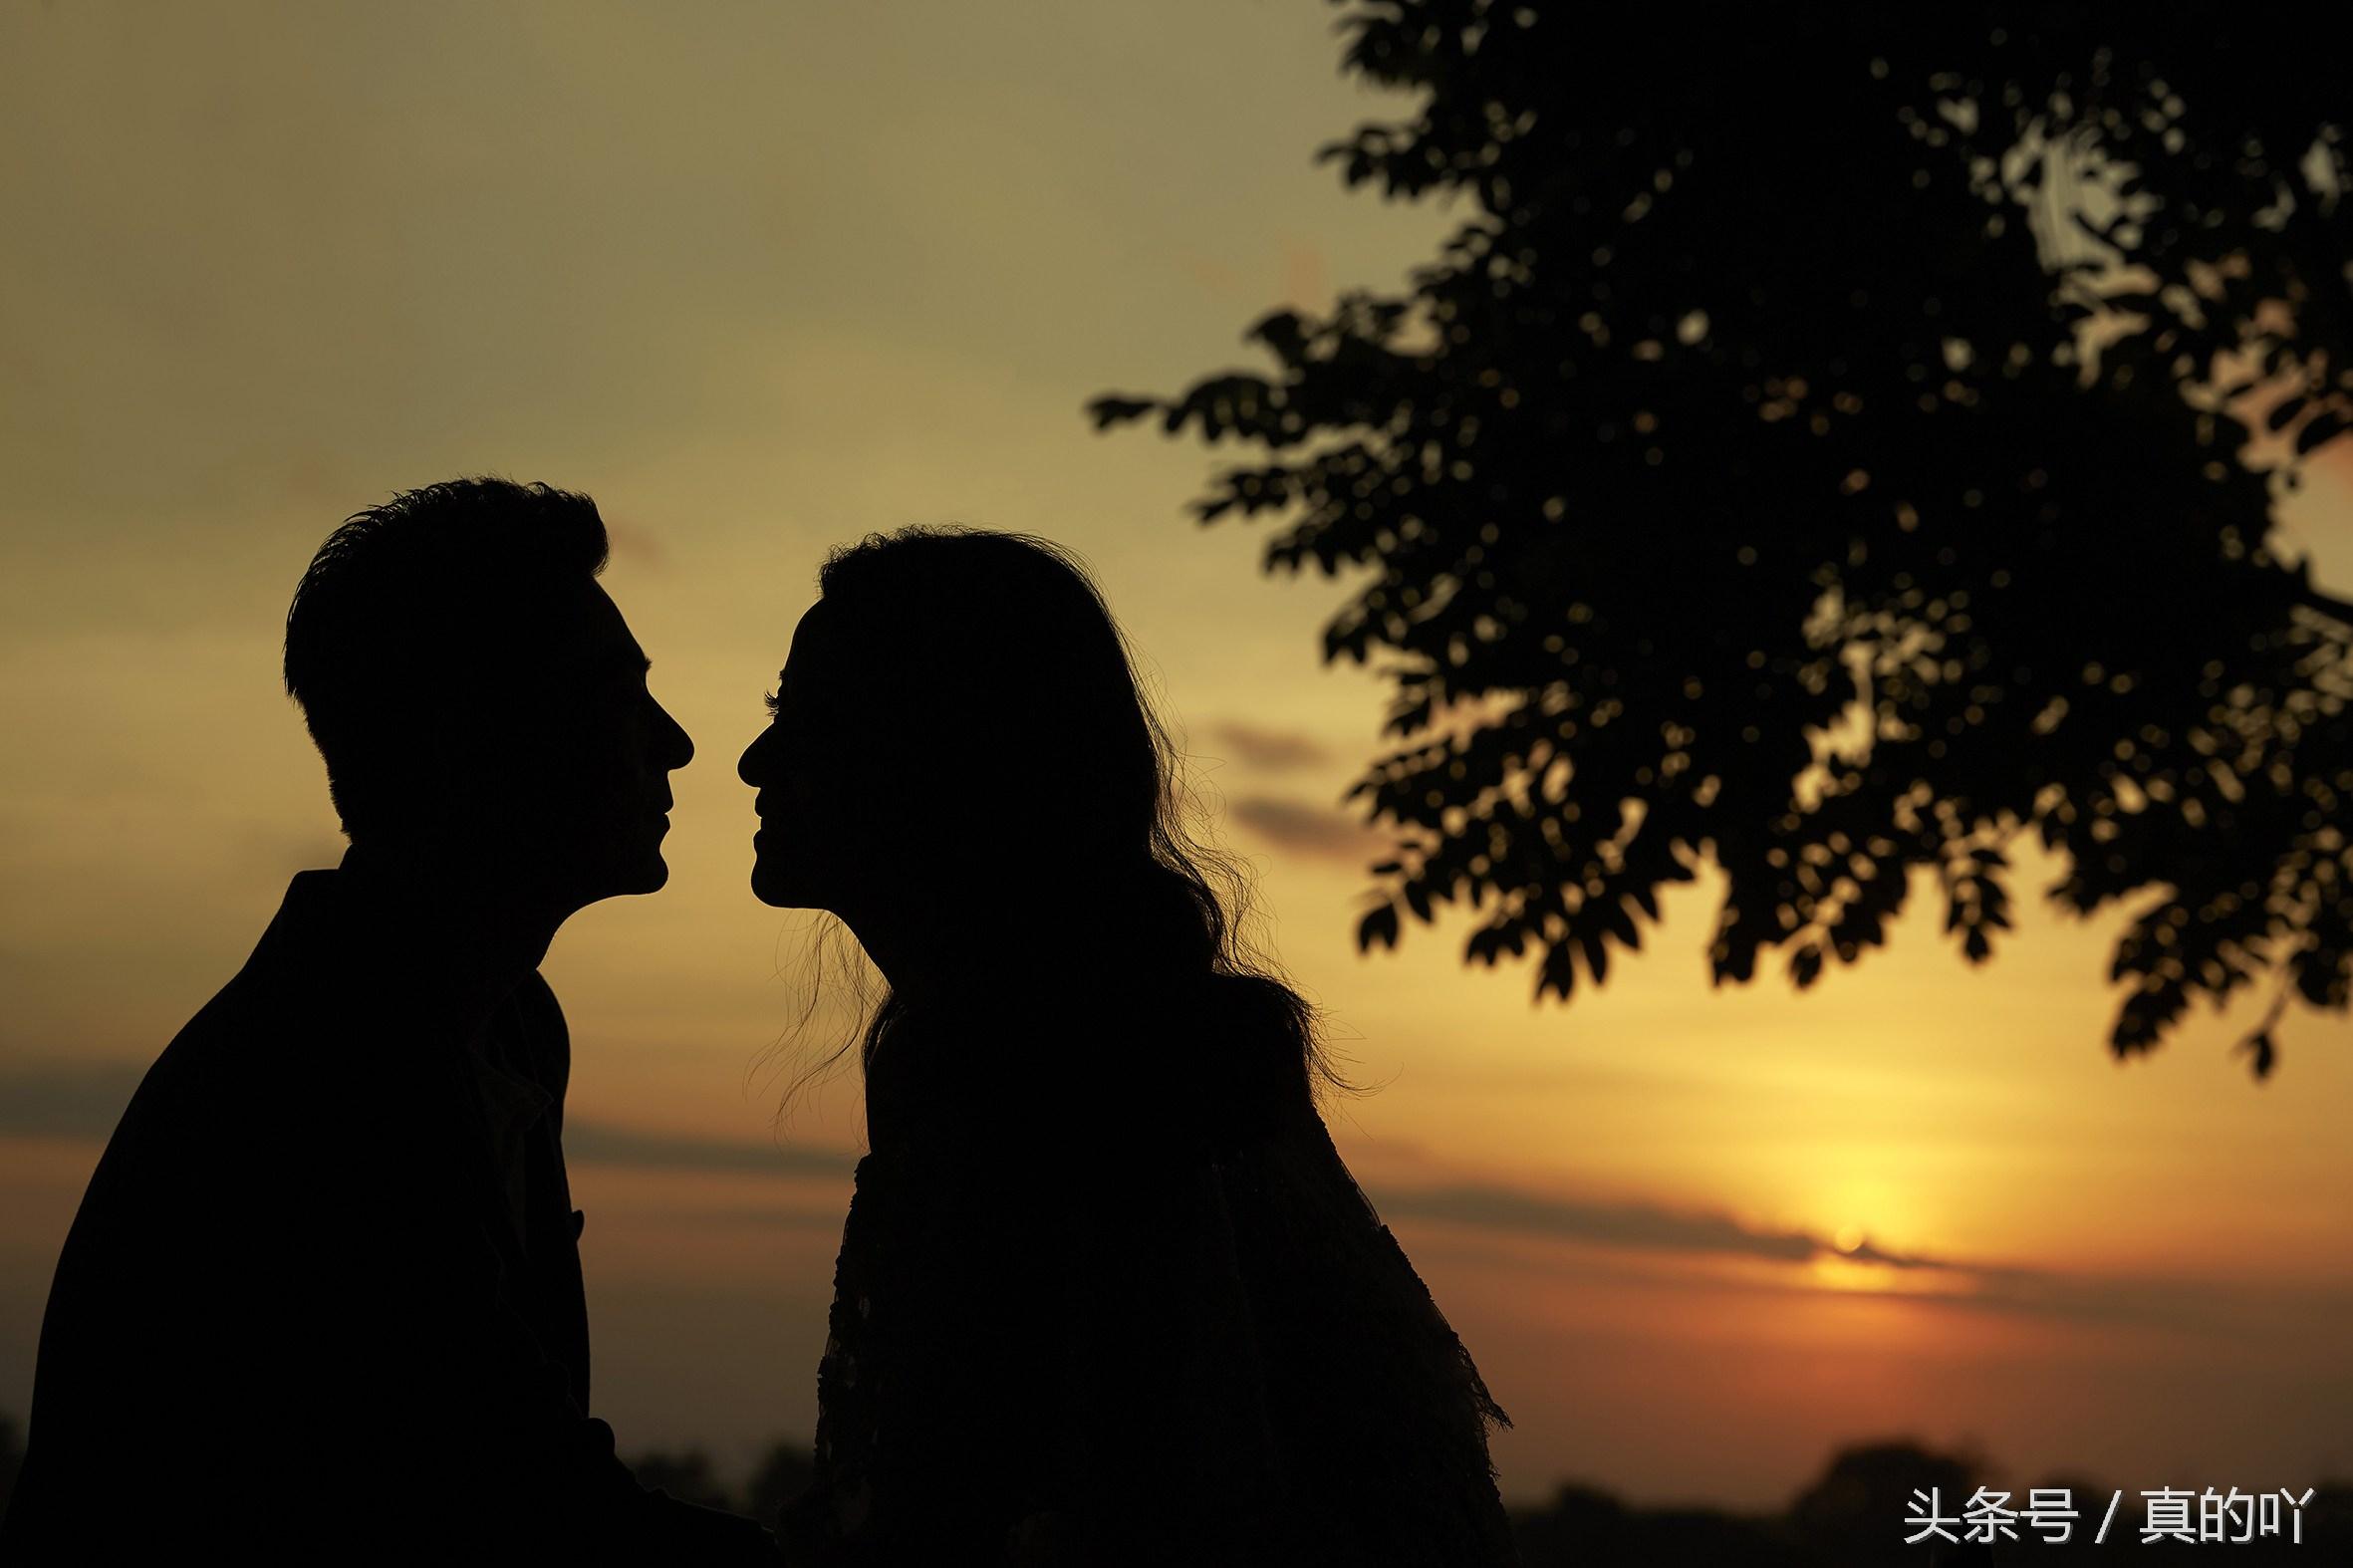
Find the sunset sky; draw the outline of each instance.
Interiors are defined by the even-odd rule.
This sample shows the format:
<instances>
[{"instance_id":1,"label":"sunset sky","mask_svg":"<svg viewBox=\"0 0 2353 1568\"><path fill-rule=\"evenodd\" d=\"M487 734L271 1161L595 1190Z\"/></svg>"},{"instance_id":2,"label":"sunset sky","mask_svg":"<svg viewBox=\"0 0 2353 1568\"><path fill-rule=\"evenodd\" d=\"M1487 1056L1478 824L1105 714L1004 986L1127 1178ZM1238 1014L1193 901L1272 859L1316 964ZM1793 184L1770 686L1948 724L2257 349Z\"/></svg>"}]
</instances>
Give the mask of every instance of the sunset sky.
<instances>
[{"instance_id":1,"label":"sunset sky","mask_svg":"<svg viewBox=\"0 0 2353 1568\"><path fill-rule=\"evenodd\" d=\"M1530 971L1462 968L1460 919L1360 958L1351 935L1381 845L1337 804L1380 740L1381 682L1317 662L1318 630L1347 585L1259 575L1260 532L1188 521L1212 455L1147 431L1093 434L1082 403L1252 362L1238 334L1266 310L1399 283L1453 217L1343 190L1314 147L1400 106L1339 77L1331 7L1305 0L277 7L0 3L0 1413L24 1418L47 1279L85 1181L137 1073L246 955L295 873L341 854L321 768L277 676L285 603L311 552L343 515L417 483L484 470L589 491L613 526L608 586L654 661L653 685L699 747L678 785L667 891L584 912L546 963L576 1041L567 1144L585 1230L599 1407L629 1451L700 1443L733 1468L772 1437L805 1438L860 1116L855 1075L836 1078L780 1123L814 925L750 898L751 793L733 775L827 549L878 528L950 521L1043 534L1083 552L1140 648L1222 840L1256 862L1262 926L1368 1094L1329 1107L1335 1137L1517 1423L1497 1448L1507 1498L1574 1476L1643 1499L1778 1505L1844 1440L1900 1434L1981 1448L2022 1485L2061 1465L2117 1486L2269 1489L2353 1473L2353 1026L2291 1010L2270 1083L2227 1050L2257 1012L2198 1015L2153 1059L2111 1061L2106 953L2121 920L2067 921L2031 900L2051 868L2028 865L2018 938L1986 968L1967 968L1924 902L1885 951L1797 996L1778 975L1711 991L1703 954L1714 890L1687 888L1604 992L1534 1007ZM2288 521L2334 592L2353 590L2353 441L2323 455ZM848 1022L838 998L820 1005L806 1040L828 1047ZM1900 1269L1833 1255L1864 1245L1929 1265Z\"/></svg>"}]
</instances>

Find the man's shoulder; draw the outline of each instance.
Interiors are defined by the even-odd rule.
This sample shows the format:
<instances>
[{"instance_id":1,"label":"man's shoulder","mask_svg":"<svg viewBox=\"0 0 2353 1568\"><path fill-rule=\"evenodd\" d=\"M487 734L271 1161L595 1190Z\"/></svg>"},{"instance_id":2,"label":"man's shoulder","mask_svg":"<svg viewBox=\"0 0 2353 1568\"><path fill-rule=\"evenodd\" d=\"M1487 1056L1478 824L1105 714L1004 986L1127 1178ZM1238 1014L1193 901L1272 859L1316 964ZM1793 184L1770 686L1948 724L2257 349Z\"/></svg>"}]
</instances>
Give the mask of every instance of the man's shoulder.
<instances>
[{"instance_id":1,"label":"man's shoulder","mask_svg":"<svg viewBox=\"0 0 2353 1568\"><path fill-rule=\"evenodd\" d=\"M247 970L236 975L182 1026L146 1071L110 1140L106 1161L116 1181L207 1189L257 1165L273 1165L297 1148L331 1143L323 1134L340 1104L349 1104L349 1054L325 1036L333 1032L294 989Z\"/></svg>"},{"instance_id":2,"label":"man's shoulder","mask_svg":"<svg viewBox=\"0 0 2353 1568\"><path fill-rule=\"evenodd\" d=\"M81 1202L57 1271L51 1312L95 1314L93 1321L111 1321L120 1301L149 1291L166 1278L176 1290L210 1291L220 1282L225 1259L248 1255L274 1192L314 1193L334 1183L306 1152L322 1142L311 1130L298 1080L280 1064L285 1052L271 1048L281 1014L269 994L242 971L200 1008L149 1066L115 1126Z\"/></svg>"},{"instance_id":3,"label":"man's shoulder","mask_svg":"<svg viewBox=\"0 0 2353 1568\"><path fill-rule=\"evenodd\" d=\"M434 1025L398 979L361 964L295 960L266 944L178 1030L149 1068L112 1140L130 1150L187 1149L199 1153L198 1168L223 1170L293 1155L334 1163L344 1149L372 1160L386 1157L368 1131L381 1125L392 1140L463 1098L433 1044ZM551 992L534 975L521 998L537 1056L560 1070L568 1061L562 1018Z\"/></svg>"},{"instance_id":4,"label":"man's shoulder","mask_svg":"<svg viewBox=\"0 0 2353 1568\"><path fill-rule=\"evenodd\" d=\"M175 1033L144 1076L125 1118L125 1133L184 1109L202 1113L220 1131L257 1111L257 1089L279 1080L272 1061L293 1034L297 1010L289 996L247 967L231 978Z\"/></svg>"},{"instance_id":5,"label":"man's shoulder","mask_svg":"<svg viewBox=\"0 0 2353 1568\"><path fill-rule=\"evenodd\" d=\"M302 1096L306 1084L320 1094L355 1066L355 1054L340 1044L353 1036L377 1032L385 1020L384 1010L363 997L339 995L330 977L257 958L240 969L178 1031L158 1058L141 1093L168 1104L183 1100L222 1101L219 1112L233 1115L237 1106L267 1110L282 1096Z\"/></svg>"}]
</instances>

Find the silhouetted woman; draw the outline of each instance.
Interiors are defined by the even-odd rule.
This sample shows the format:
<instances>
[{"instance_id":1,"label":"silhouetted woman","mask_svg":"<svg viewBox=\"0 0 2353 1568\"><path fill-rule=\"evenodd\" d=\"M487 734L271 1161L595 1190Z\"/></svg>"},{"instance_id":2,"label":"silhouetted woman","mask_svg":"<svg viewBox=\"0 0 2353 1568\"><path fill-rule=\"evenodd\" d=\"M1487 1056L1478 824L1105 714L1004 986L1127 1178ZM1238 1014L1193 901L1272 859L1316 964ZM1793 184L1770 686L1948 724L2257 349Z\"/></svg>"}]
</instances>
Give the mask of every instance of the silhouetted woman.
<instances>
[{"instance_id":1,"label":"silhouetted woman","mask_svg":"<svg viewBox=\"0 0 2353 1568\"><path fill-rule=\"evenodd\" d=\"M1080 567L1044 541L978 531L911 529L836 553L794 638L769 726L741 758L740 775L760 792L754 892L769 905L830 910L848 924L890 985L863 1038L869 1142L843 1237L819 1393L815 1487L784 1518L789 1557L821 1564L1495 1564L1513 1560L1486 1446L1486 1424L1503 1420L1458 1341L1334 1151L1313 1100L1324 1069L1306 1002L1248 960L1209 872L1223 867L1185 837L1168 743L1140 691L1119 631Z\"/></svg>"}]
</instances>

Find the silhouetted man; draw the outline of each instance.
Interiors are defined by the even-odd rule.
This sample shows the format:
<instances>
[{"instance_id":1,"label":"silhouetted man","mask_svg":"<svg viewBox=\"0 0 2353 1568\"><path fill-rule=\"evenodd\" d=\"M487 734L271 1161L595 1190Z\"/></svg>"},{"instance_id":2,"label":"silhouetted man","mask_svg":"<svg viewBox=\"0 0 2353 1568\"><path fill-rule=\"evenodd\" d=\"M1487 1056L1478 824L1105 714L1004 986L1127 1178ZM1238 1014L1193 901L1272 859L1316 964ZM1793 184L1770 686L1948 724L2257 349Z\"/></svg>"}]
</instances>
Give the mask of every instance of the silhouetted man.
<instances>
[{"instance_id":1,"label":"silhouetted man","mask_svg":"<svg viewBox=\"0 0 2353 1568\"><path fill-rule=\"evenodd\" d=\"M560 1009L536 970L558 925L589 903L662 887L669 772L690 760L691 741L647 689L648 661L596 578L606 557L605 527L587 497L479 478L425 487L352 518L323 545L298 589L287 623L286 677L321 750L351 846L339 870L300 873L250 960L161 1054L117 1128L62 1253L44 1323L26 1464L0 1542L7 1560L181 1560L208 1546L230 1561L472 1560L501 1549L561 1560L774 1562L774 1547L755 1525L638 1487L589 1408L588 1336L577 1237L559 1137L570 1050Z\"/></svg>"}]
</instances>

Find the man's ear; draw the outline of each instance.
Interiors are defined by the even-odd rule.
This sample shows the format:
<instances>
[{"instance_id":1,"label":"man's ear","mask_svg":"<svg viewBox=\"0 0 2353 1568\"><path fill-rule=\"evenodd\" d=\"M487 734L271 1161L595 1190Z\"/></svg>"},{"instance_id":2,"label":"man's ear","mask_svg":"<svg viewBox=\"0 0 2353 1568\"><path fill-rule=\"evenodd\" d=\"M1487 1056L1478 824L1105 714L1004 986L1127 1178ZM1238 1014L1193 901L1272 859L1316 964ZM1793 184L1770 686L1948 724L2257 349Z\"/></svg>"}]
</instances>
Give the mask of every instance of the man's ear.
<instances>
[{"instance_id":1,"label":"man's ear","mask_svg":"<svg viewBox=\"0 0 2353 1568\"><path fill-rule=\"evenodd\" d=\"M481 715L454 704L444 704L421 716L412 730L408 766L403 779L410 819L421 835L446 839L480 823L486 807L506 801L513 786L520 783L508 761L514 751L513 740L481 722Z\"/></svg>"}]
</instances>

